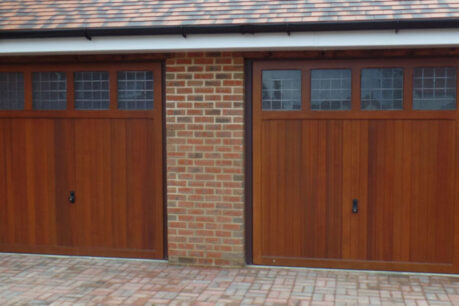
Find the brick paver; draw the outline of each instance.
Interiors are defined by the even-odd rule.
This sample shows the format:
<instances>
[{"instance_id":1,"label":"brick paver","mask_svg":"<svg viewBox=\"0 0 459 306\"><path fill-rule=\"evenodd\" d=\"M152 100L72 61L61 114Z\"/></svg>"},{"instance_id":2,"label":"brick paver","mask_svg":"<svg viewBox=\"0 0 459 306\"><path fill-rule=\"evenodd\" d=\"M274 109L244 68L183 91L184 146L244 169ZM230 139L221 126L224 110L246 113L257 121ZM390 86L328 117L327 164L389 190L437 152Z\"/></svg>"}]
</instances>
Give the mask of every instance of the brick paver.
<instances>
[{"instance_id":1,"label":"brick paver","mask_svg":"<svg viewBox=\"0 0 459 306\"><path fill-rule=\"evenodd\" d=\"M284 268L251 267L230 269L171 266L165 262L138 260L10 254L0 254L0 305L23 304L39 305L134 304L140 305L183 304L214 305L231 304L271 304L314 305L353 304L412 305L459 305L459 277L454 276L355 271Z\"/></svg>"}]
</instances>

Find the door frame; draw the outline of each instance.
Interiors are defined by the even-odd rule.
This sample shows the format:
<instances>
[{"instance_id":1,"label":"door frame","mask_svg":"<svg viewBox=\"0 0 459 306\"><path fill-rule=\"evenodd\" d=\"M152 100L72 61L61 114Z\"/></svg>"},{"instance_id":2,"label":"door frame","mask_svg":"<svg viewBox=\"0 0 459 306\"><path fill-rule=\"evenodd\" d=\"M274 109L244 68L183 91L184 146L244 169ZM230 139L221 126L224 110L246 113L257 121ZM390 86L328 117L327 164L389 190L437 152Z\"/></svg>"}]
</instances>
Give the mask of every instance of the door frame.
<instances>
[{"instance_id":1,"label":"door frame","mask_svg":"<svg viewBox=\"0 0 459 306\"><path fill-rule=\"evenodd\" d=\"M253 59L245 59L244 62L245 90L244 121L244 125L245 167L245 207L244 213L245 231L244 235L245 239L245 258L246 264L253 264L253 135L252 131L253 121Z\"/></svg>"}]
</instances>

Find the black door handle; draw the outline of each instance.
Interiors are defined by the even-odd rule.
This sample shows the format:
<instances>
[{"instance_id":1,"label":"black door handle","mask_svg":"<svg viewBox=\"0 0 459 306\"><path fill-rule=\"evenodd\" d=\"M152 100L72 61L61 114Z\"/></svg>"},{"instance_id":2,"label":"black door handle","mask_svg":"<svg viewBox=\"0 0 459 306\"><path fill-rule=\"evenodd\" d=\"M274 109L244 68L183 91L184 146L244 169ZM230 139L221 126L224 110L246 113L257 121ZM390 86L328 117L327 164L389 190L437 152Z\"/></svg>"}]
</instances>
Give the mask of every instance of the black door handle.
<instances>
[{"instance_id":1,"label":"black door handle","mask_svg":"<svg viewBox=\"0 0 459 306\"><path fill-rule=\"evenodd\" d=\"M74 191L70 191L70 194L68 199L70 203L75 203L75 193Z\"/></svg>"},{"instance_id":2,"label":"black door handle","mask_svg":"<svg viewBox=\"0 0 459 306\"><path fill-rule=\"evenodd\" d=\"M352 202L352 213L358 213L358 201L357 199L353 199Z\"/></svg>"}]
</instances>

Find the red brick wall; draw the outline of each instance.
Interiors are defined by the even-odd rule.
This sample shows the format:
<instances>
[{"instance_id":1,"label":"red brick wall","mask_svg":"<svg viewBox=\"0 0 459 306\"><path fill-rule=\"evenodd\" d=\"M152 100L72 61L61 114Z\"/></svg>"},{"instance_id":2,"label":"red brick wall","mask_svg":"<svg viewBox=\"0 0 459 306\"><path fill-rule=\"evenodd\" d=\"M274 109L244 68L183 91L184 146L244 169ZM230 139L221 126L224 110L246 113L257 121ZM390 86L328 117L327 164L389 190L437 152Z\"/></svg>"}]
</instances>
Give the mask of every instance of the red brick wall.
<instances>
[{"instance_id":1,"label":"red brick wall","mask_svg":"<svg viewBox=\"0 0 459 306\"><path fill-rule=\"evenodd\" d=\"M176 54L166 60L166 115L167 137L167 179L168 255L170 263L205 265L244 265L243 192L243 83L243 58L236 54L213 52L211 53L182 53Z\"/></svg>"}]
</instances>

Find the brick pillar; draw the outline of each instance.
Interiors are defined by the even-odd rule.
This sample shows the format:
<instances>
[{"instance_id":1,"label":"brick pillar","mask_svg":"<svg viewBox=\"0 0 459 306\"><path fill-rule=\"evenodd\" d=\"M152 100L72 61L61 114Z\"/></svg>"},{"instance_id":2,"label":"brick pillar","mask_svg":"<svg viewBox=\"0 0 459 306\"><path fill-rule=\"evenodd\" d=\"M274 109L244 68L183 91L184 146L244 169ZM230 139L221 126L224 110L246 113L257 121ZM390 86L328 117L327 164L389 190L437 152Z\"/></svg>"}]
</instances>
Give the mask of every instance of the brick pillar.
<instances>
[{"instance_id":1,"label":"brick pillar","mask_svg":"<svg viewBox=\"0 0 459 306\"><path fill-rule=\"evenodd\" d=\"M168 251L170 263L204 265L239 266L244 264L244 238L243 213L244 209L243 188L243 133L243 80L244 76L243 58L233 53L210 52L212 53L177 53L166 61L166 114L167 136L167 180Z\"/></svg>"}]
</instances>

